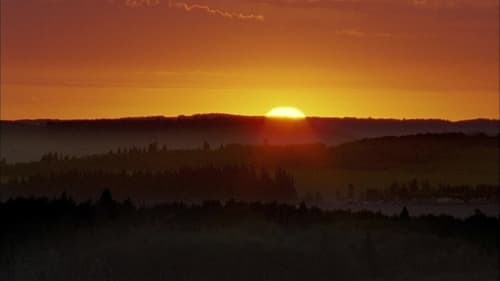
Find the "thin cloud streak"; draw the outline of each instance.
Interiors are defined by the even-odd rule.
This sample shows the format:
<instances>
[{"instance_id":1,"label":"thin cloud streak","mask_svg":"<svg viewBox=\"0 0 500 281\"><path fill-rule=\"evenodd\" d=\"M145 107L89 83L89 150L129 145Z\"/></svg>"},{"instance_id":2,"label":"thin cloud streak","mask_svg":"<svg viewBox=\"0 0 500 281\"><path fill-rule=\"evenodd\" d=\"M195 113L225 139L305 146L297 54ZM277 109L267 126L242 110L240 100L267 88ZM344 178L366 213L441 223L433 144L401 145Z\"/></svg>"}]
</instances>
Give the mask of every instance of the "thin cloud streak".
<instances>
[{"instance_id":1,"label":"thin cloud streak","mask_svg":"<svg viewBox=\"0 0 500 281\"><path fill-rule=\"evenodd\" d=\"M382 38L387 38L394 37L394 35L390 33L369 33L355 29L341 29L343 30L338 30L334 33L339 36L343 36L361 38L371 37Z\"/></svg>"},{"instance_id":2,"label":"thin cloud streak","mask_svg":"<svg viewBox=\"0 0 500 281\"><path fill-rule=\"evenodd\" d=\"M264 21L265 17L259 14L246 14L226 11L224 10L212 8L206 5L195 4L191 4L184 2L174 2L171 0L169 0L168 8L175 8L183 10L186 12L190 12L198 10L211 15L214 15L229 19L233 19L247 21ZM152 7L160 5L160 0L126 0L125 3L126 6L131 8Z\"/></svg>"},{"instance_id":3,"label":"thin cloud streak","mask_svg":"<svg viewBox=\"0 0 500 281\"><path fill-rule=\"evenodd\" d=\"M195 10L199 10L208 14L220 16L228 19L245 20L264 21L265 17L259 14L245 14L226 11L218 9L215 9L205 5L194 4L190 4L183 2L175 2L169 1L169 7L181 9L187 12L191 12Z\"/></svg>"}]
</instances>

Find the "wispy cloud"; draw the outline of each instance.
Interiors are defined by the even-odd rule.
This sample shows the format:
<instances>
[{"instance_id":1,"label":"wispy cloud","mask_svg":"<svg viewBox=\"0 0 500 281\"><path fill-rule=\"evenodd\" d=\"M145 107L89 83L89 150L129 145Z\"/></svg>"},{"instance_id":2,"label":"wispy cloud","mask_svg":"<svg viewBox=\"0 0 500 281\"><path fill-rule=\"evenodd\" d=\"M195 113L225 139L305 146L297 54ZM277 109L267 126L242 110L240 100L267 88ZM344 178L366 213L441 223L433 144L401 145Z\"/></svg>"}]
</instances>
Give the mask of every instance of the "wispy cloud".
<instances>
[{"instance_id":1,"label":"wispy cloud","mask_svg":"<svg viewBox=\"0 0 500 281\"><path fill-rule=\"evenodd\" d=\"M264 21L265 17L259 14L248 14L237 12L233 12L221 9L213 8L207 5L203 5L194 3L194 4L183 2L178 2L169 0L168 4L169 8L173 8L180 9L186 12L191 12L196 10L212 15L218 16L229 19L241 20L246 21L246 20L253 21ZM151 7L157 6L161 4L161 0L125 0L125 5L132 8Z\"/></svg>"},{"instance_id":2,"label":"wispy cloud","mask_svg":"<svg viewBox=\"0 0 500 281\"><path fill-rule=\"evenodd\" d=\"M335 34L339 36L343 36L360 38L371 37L384 38L393 37L393 34L387 33L369 33L355 29L343 29L341 30L337 30Z\"/></svg>"},{"instance_id":3,"label":"wispy cloud","mask_svg":"<svg viewBox=\"0 0 500 281\"><path fill-rule=\"evenodd\" d=\"M194 4L190 4L183 2L174 2L170 0L169 3L169 7L181 9L187 12L192 12L190 11L198 10L208 14L215 15L230 19L245 20L264 21L264 16L259 14L246 14L234 12L231 12L219 9L212 8L206 5Z\"/></svg>"}]
</instances>

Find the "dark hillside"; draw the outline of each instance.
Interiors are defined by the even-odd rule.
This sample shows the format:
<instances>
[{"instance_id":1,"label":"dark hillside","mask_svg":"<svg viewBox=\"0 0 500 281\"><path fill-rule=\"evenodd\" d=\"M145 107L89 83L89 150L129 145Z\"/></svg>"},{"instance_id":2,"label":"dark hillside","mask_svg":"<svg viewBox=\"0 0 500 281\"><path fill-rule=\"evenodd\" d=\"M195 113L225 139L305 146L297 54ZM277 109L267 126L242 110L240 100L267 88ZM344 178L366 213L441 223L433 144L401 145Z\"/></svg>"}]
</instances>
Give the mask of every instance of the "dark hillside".
<instances>
[{"instance_id":1,"label":"dark hillside","mask_svg":"<svg viewBox=\"0 0 500 281\"><path fill-rule=\"evenodd\" d=\"M4 189L9 180L16 180L34 176L49 177L54 175L87 174L101 173L120 176L125 173L160 173L177 171L186 168L212 167L216 171L230 167L248 167L259 172L263 170L271 171L282 169L288 172L294 179L295 187L300 195L309 192L320 192L328 198L336 198L339 191L346 192L346 188L352 185L360 194L368 190L385 188L396 182L409 182L414 180L434 186L445 185L498 185L499 156L498 151L498 137L479 135L470 136L462 134L425 134L397 137L386 137L362 140L337 146L313 145L291 145L283 146L263 145L259 146L241 145L227 145L213 148L207 143L204 149L174 150L160 144L154 143L144 147L117 148L107 153L76 157L47 152L39 161L14 164L2 164L2 178Z\"/></svg>"},{"instance_id":2,"label":"dark hillside","mask_svg":"<svg viewBox=\"0 0 500 281\"><path fill-rule=\"evenodd\" d=\"M0 121L0 157L10 162L21 162L37 160L45 153L49 151L78 156L101 153L120 147L141 147L153 142L165 144L172 149L191 149L200 147L205 140L216 147L222 144L235 143L253 145L259 145L265 143L276 145L314 143L323 143L327 145L335 145L360 139L386 136L390 135L394 136L423 133L454 133L498 135L500 123L496 120L477 120L453 122L442 120L404 120L382 119L328 118L308 118L303 121L274 120L262 117L251 117L214 114L210 115L183 116L172 118L160 117L99 120L72 120L68 121L48 120Z\"/></svg>"}]
</instances>

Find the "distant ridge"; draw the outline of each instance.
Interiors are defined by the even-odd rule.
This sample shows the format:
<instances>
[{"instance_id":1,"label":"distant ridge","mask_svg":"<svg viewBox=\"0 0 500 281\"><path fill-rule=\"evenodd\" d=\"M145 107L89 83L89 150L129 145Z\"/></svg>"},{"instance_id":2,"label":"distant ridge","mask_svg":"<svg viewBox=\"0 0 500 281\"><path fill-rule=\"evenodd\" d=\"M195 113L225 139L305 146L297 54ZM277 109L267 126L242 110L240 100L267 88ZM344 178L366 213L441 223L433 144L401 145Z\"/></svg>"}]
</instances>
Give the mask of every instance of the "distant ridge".
<instances>
[{"instance_id":1,"label":"distant ridge","mask_svg":"<svg viewBox=\"0 0 500 281\"><path fill-rule=\"evenodd\" d=\"M160 115L142 116L129 116L113 118L94 118L82 119L78 118L72 119L44 118L8 120L0 120L0 123L5 122L25 122L29 123L60 122L100 121L145 120L178 120L201 119L215 119L219 118L242 119L269 119L268 117L261 115L243 115L224 113L200 113L200 114L169 116ZM386 118L364 117L336 117L314 116L307 116L306 120L348 120L371 121L435 121L455 123L470 122L500 122L500 119L482 118L465 119L459 120L454 120L435 118Z\"/></svg>"},{"instance_id":2,"label":"distant ridge","mask_svg":"<svg viewBox=\"0 0 500 281\"><path fill-rule=\"evenodd\" d=\"M198 148L205 141L215 147L229 143L252 144L289 144L322 143L329 145L335 145L365 138L433 133L452 133L498 135L500 131L500 120L478 119L455 121L436 119L391 119L320 117L311 117L298 121L271 119L261 116L245 116L214 113L188 116L166 117L162 116L130 117L116 119L72 120L43 119L33 120L0 121L0 157L10 162L29 161L37 160L46 152L59 152L70 155L82 155L105 152L120 147L142 146L155 142L173 148Z\"/></svg>"}]
</instances>

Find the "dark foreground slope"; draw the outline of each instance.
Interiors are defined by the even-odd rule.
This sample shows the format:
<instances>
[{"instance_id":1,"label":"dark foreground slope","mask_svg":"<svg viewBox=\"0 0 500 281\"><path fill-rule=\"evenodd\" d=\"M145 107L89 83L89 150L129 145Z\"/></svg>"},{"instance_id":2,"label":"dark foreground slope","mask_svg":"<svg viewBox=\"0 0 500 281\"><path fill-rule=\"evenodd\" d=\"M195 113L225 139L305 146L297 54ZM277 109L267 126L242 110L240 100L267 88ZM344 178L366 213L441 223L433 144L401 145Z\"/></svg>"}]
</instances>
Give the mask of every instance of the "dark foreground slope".
<instances>
[{"instance_id":1,"label":"dark foreground slope","mask_svg":"<svg viewBox=\"0 0 500 281\"><path fill-rule=\"evenodd\" d=\"M144 146L153 142L165 144L170 148L198 148L205 140L216 147L222 144L235 143L256 145L266 143L278 145L285 144L321 143L328 145L334 145L364 138L370 138L390 135L395 136L422 133L446 133L453 132L470 134L483 133L496 136L499 132L499 120L476 120L452 122L443 120L403 120L381 119L327 118L309 118L299 121L292 121L269 119L262 117L250 117L214 114L188 117L167 118L161 117L106 120L77 120L69 121L47 120L21 121L0 121L0 157L10 162L19 162L36 160L49 151L72 155L84 155L102 153L118 147Z\"/></svg>"},{"instance_id":2,"label":"dark foreground slope","mask_svg":"<svg viewBox=\"0 0 500 281\"><path fill-rule=\"evenodd\" d=\"M45 198L12 200L0 204L0 218L3 227L0 233L0 280L43 281L47 280L84 281L133 281L137 280L202 281L298 281L363 280L492 281L498 278L498 251L496 247L496 228L499 222L497 218L488 218L479 213L465 220L431 216L412 218L403 210L399 216L389 217L367 212L325 211L304 206L229 202L224 205L214 201L192 206L177 203L137 209L129 202L120 203L112 200L110 193L103 193L99 201L77 204L65 196L53 201Z\"/></svg>"}]
</instances>

